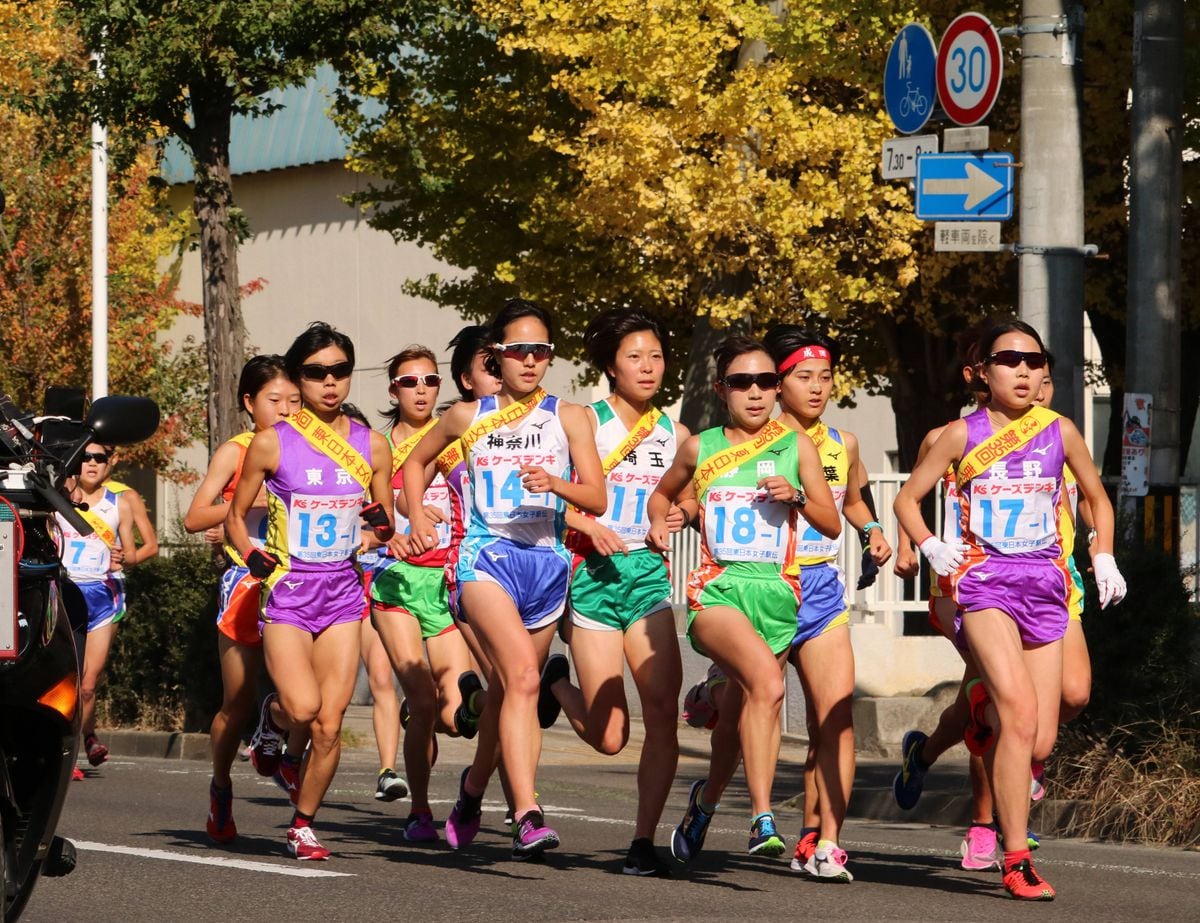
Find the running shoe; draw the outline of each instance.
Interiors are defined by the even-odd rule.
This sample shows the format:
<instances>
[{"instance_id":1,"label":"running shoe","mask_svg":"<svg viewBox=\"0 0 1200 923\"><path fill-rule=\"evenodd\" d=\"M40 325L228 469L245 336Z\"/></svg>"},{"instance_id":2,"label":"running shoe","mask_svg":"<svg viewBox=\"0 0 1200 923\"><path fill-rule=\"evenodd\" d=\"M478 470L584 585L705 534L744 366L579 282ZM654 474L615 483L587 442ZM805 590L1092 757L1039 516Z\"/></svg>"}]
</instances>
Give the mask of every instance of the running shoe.
<instances>
[{"instance_id":1,"label":"running shoe","mask_svg":"<svg viewBox=\"0 0 1200 923\"><path fill-rule=\"evenodd\" d=\"M644 877L655 877L664 878L671 877L671 871L669 865L659 857L652 840L648 838L639 838L632 841L622 869L623 874Z\"/></svg>"},{"instance_id":2,"label":"running shoe","mask_svg":"<svg viewBox=\"0 0 1200 923\"><path fill-rule=\"evenodd\" d=\"M404 839L409 842L436 842L439 838L430 812L415 812L410 814L404 822L403 833Z\"/></svg>"},{"instance_id":3,"label":"running shoe","mask_svg":"<svg viewBox=\"0 0 1200 923\"><path fill-rule=\"evenodd\" d=\"M282 758L285 741L285 734L276 727L270 717L270 705L279 697L274 692L265 697L260 710L260 718L250 743L251 761L259 775L271 777L278 771Z\"/></svg>"},{"instance_id":4,"label":"running shoe","mask_svg":"<svg viewBox=\"0 0 1200 923\"><path fill-rule=\"evenodd\" d=\"M914 729L905 733L902 742L902 765L893 782L893 792L896 803L902 810L911 810L918 802L923 791L923 783L929 767L922 765L918 754L927 738L923 732Z\"/></svg>"},{"instance_id":5,"label":"running shoe","mask_svg":"<svg viewBox=\"0 0 1200 923\"><path fill-rule=\"evenodd\" d=\"M291 827L287 833L288 850L296 859L303 861L317 861L326 860L332 855L331 851L321 845L317 839L311 827Z\"/></svg>"},{"instance_id":6,"label":"running shoe","mask_svg":"<svg viewBox=\"0 0 1200 923\"><path fill-rule=\"evenodd\" d=\"M702 778L692 784L689 794L688 806L684 816L672 835L671 848L672 855L678 862L687 863L698 854L703 846L707 830L714 813L705 812L700 806L700 794L707 780Z\"/></svg>"},{"instance_id":7,"label":"running shoe","mask_svg":"<svg viewBox=\"0 0 1200 923\"><path fill-rule=\"evenodd\" d=\"M457 733L465 739L472 739L477 735L480 713L473 708L474 695L483 690L483 685L478 675L473 671L465 671L458 678L458 687L461 699L460 704L454 713L454 722Z\"/></svg>"},{"instance_id":8,"label":"running shoe","mask_svg":"<svg viewBox=\"0 0 1200 923\"><path fill-rule=\"evenodd\" d=\"M100 742L94 733L86 736L84 740L85 751L89 764L95 768L107 761L109 753L108 748Z\"/></svg>"},{"instance_id":9,"label":"running shoe","mask_svg":"<svg viewBox=\"0 0 1200 923\"><path fill-rule=\"evenodd\" d=\"M806 866L817 846L819 835L819 831L813 828L803 828L799 837L791 864L791 869L795 871L806 871Z\"/></svg>"},{"instance_id":10,"label":"running shoe","mask_svg":"<svg viewBox=\"0 0 1200 923\"><path fill-rule=\"evenodd\" d=\"M689 689L684 698L682 717L690 727L712 729L716 725L719 715L711 696L711 687L707 678Z\"/></svg>"},{"instance_id":11,"label":"running shoe","mask_svg":"<svg viewBox=\"0 0 1200 923\"><path fill-rule=\"evenodd\" d=\"M77 766L74 766L72 773L72 781L82 781L86 779L84 772Z\"/></svg>"},{"instance_id":12,"label":"running shoe","mask_svg":"<svg viewBox=\"0 0 1200 923\"><path fill-rule=\"evenodd\" d=\"M470 769L469 765L462 771L458 798L446 821L445 830L447 842L454 849L464 848L470 845L477 834L481 824L481 810L482 796L471 796L465 790L465 783Z\"/></svg>"},{"instance_id":13,"label":"running shoe","mask_svg":"<svg viewBox=\"0 0 1200 923\"><path fill-rule=\"evenodd\" d=\"M848 857L847 853L835 844L828 844L824 846L818 844L805 867L806 872L821 881L836 883L848 883L853 881L853 876L846 867Z\"/></svg>"},{"instance_id":14,"label":"running shoe","mask_svg":"<svg viewBox=\"0 0 1200 923\"><path fill-rule=\"evenodd\" d=\"M553 684L561 679L568 679L570 674L568 658L562 654L556 653L549 656L542 671L537 709L539 725L544 729L551 727L556 721L561 711L561 705L552 690Z\"/></svg>"},{"instance_id":15,"label":"running shoe","mask_svg":"<svg viewBox=\"0 0 1200 923\"><path fill-rule=\"evenodd\" d=\"M1010 897L1020 900L1039 901L1049 901L1054 899L1056 892L1035 870L1030 859L1026 857L1008 868L1003 875L1004 888Z\"/></svg>"},{"instance_id":16,"label":"running shoe","mask_svg":"<svg viewBox=\"0 0 1200 923\"><path fill-rule=\"evenodd\" d=\"M280 760L278 768L273 777L274 781L288 796L290 801L293 805L297 804L299 793L299 777L301 764L300 760L284 755Z\"/></svg>"},{"instance_id":17,"label":"running shoe","mask_svg":"<svg viewBox=\"0 0 1200 923\"><path fill-rule=\"evenodd\" d=\"M994 743L994 729L987 724L986 709L991 700L983 681L977 678L969 682L966 689L969 706L969 719L964 732L964 742L971 755L984 756Z\"/></svg>"},{"instance_id":18,"label":"running shoe","mask_svg":"<svg viewBox=\"0 0 1200 923\"><path fill-rule=\"evenodd\" d=\"M374 797L377 801L391 802L404 797L408 794L408 786L406 781L391 768L385 768L379 771Z\"/></svg>"},{"instance_id":19,"label":"running shoe","mask_svg":"<svg viewBox=\"0 0 1200 923\"><path fill-rule=\"evenodd\" d=\"M222 844L232 841L237 835L236 825L232 816L232 788L220 789L214 783L210 783L210 808L207 819L206 828L207 834L214 842Z\"/></svg>"},{"instance_id":20,"label":"running shoe","mask_svg":"<svg viewBox=\"0 0 1200 923\"><path fill-rule=\"evenodd\" d=\"M523 860L541 855L544 851L557 847L560 841L557 833L546 825L542 812L538 810L528 810L517 822L513 838L512 856L516 859Z\"/></svg>"},{"instance_id":21,"label":"running shoe","mask_svg":"<svg viewBox=\"0 0 1200 923\"><path fill-rule=\"evenodd\" d=\"M782 855L786 850L786 843L777 831L773 814L765 813L753 818L748 845L748 853L753 856L776 857Z\"/></svg>"},{"instance_id":22,"label":"running shoe","mask_svg":"<svg viewBox=\"0 0 1200 923\"><path fill-rule=\"evenodd\" d=\"M992 868L1000 868L1001 862L996 831L992 825L971 823L961 844L961 868L968 870L984 870Z\"/></svg>"},{"instance_id":23,"label":"running shoe","mask_svg":"<svg viewBox=\"0 0 1200 923\"><path fill-rule=\"evenodd\" d=\"M1030 850L1034 851L1040 848L1040 837L1031 829L1027 829L1027 845Z\"/></svg>"},{"instance_id":24,"label":"running shoe","mask_svg":"<svg viewBox=\"0 0 1200 923\"><path fill-rule=\"evenodd\" d=\"M1032 801L1037 802L1042 800L1045 796L1044 777L1044 764L1037 762L1031 763L1031 781L1030 796Z\"/></svg>"}]
</instances>

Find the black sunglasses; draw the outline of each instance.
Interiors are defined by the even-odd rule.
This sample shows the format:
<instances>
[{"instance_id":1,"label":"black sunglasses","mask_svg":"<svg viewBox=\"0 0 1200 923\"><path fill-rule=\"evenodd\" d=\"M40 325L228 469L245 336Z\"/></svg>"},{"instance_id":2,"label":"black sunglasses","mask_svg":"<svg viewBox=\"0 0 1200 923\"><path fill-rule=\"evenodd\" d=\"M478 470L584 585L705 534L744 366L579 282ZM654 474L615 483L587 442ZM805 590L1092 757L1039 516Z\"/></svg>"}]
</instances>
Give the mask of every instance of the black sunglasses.
<instances>
[{"instance_id":1,"label":"black sunglasses","mask_svg":"<svg viewBox=\"0 0 1200 923\"><path fill-rule=\"evenodd\" d=\"M727 388L734 390L747 390L756 385L762 390L774 390L778 388L780 379L779 374L775 372L763 372L759 373L736 373L725 376L721 381Z\"/></svg>"},{"instance_id":2,"label":"black sunglasses","mask_svg":"<svg viewBox=\"0 0 1200 923\"><path fill-rule=\"evenodd\" d=\"M353 364L348 360L331 365L307 364L300 366L299 374L302 379L314 382L323 382L327 376L331 376L338 381L349 378L353 371Z\"/></svg>"},{"instance_id":3,"label":"black sunglasses","mask_svg":"<svg viewBox=\"0 0 1200 923\"><path fill-rule=\"evenodd\" d=\"M391 378L391 383L401 388L415 388L419 384L423 384L428 387L439 387L442 381L442 375L435 373L428 373L423 375L411 374L402 375Z\"/></svg>"},{"instance_id":4,"label":"black sunglasses","mask_svg":"<svg viewBox=\"0 0 1200 923\"><path fill-rule=\"evenodd\" d=\"M543 361L549 359L553 353L553 345L545 342L517 342L513 343L494 343L495 348L501 351L505 358L523 360L531 355L537 361Z\"/></svg>"},{"instance_id":5,"label":"black sunglasses","mask_svg":"<svg viewBox=\"0 0 1200 923\"><path fill-rule=\"evenodd\" d=\"M94 462L98 464L107 464L110 459L110 454L103 452L96 453L84 452L81 457L82 461L87 462Z\"/></svg>"},{"instance_id":6,"label":"black sunglasses","mask_svg":"<svg viewBox=\"0 0 1200 923\"><path fill-rule=\"evenodd\" d=\"M984 363L991 363L1011 368L1018 368L1023 361L1030 370L1042 369L1047 363L1047 355L1042 352L1026 352L1015 350L1000 350L989 355L985 358Z\"/></svg>"}]
</instances>

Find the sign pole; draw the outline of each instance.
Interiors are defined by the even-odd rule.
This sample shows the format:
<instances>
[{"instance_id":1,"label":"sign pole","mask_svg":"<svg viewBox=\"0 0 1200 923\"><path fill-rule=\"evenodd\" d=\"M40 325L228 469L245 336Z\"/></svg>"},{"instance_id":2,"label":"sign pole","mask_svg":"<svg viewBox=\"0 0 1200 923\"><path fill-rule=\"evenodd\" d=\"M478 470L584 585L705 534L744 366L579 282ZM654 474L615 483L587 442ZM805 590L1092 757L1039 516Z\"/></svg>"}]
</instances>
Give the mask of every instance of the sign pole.
<instances>
[{"instance_id":1,"label":"sign pole","mask_svg":"<svg viewBox=\"0 0 1200 923\"><path fill-rule=\"evenodd\" d=\"M1054 407L1082 426L1084 416L1083 355L1083 186L1080 112L1081 91L1076 48L1081 9L1067 0L1023 0L1021 22L1021 160L1023 164L1019 216L1019 239L1036 249L1019 251L1019 316L1039 331L1056 358Z\"/></svg>"}]
</instances>

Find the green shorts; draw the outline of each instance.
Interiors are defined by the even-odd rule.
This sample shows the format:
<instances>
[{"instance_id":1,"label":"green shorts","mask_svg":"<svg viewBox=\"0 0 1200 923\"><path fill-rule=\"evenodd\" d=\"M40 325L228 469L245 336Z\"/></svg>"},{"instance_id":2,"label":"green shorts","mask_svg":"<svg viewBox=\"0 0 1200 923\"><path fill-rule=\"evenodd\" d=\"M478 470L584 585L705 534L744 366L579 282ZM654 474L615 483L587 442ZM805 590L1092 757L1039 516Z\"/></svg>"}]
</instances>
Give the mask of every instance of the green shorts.
<instances>
[{"instance_id":1,"label":"green shorts","mask_svg":"<svg viewBox=\"0 0 1200 923\"><path fill-rule=\"evenodd\" d=\"M728 570L722 565L709 563L690 573L688 583L688 601L689 605L688 636L693 648L699 653L707 655L694 638L692 628L695 616L700 610L719 606L730 607L742 613L775 655L789 649L796 634L798 609L802 598L799 576L783 574L776 570L760 573L748 573L743 570Z\"/></svg>"},{"instance_id":2,"label":"green shorts","mask_svg":"<svg viewBox=\"0 0 1200 923\"><path fill-rule=\"evenodd\" d=\"M572 623L582 628L596 630L626 631L632 624L653 613L670 607L671 588L666 562L662 555L648 549L640 549L625 555L619 554L607 557L596 553L591 554L575 568L570 587L570 606Z\"/></svg>"},{"instance_id":3,"label":"green shorts","mask_svg":"<svg viewBox=\"0 0 1200 923\"><path fill-rule=\"evenodd\" d=\"M449 610L444 568L418 566L402 561L396 561L375 573L370 590L373 610L377 612L402 612L410 614L418 620L423 639L437 636L454 627Z\"/></svg>"}]
</instances>

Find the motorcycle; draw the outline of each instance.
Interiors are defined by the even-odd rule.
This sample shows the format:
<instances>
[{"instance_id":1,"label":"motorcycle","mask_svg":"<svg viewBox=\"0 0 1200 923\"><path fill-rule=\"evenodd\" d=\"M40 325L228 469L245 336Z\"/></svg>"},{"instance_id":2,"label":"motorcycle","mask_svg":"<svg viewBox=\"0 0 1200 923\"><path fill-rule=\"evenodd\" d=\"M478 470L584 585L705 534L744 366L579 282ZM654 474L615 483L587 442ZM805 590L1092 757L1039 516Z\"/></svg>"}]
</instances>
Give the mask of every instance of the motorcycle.
<instances>
[{"instance_id":1,"label":"motorcycle","mask_svg":"<svg viewBox=\"0 0 1200 923\"><path fill-rule=\"evenodd\" d=\"M75 868L75 847L55 833L76 761L80 729L79 672L88 616L82 594L68 579L60 557L62 544L56 512L85 536L93 530L63 491L69 478L78 473L82 454L87 444L126 445L145 440L158 428L159 409L152 400L130 397L108 397L95 400L85 418L81 391L51 388L47 393L46 412L40 416L18 412L6 395L0 395L0 844L0 921L14 921L21 915L40 875L61 876Z\"/></svg>"}]
</instances>

